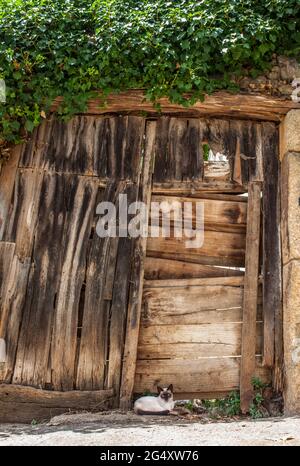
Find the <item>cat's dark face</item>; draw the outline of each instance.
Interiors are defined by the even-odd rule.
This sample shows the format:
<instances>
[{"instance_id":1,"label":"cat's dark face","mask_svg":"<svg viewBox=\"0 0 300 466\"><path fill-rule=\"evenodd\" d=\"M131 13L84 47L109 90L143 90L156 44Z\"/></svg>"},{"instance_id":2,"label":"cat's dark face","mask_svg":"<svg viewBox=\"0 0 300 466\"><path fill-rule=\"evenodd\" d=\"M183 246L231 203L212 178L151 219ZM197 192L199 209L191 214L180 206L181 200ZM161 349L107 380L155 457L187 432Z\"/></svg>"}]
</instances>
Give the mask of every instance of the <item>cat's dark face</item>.
<instances>
[{"instance_id":1,"label":"cat's dark face","mask_svg":"<svg viewBox=\"0 0 300 466\"><path fill-rule=\"evenodd\" d=\"M159 397L163 399L165 402L169 402L169 401L173 400L173 387L172 383L169 387L165 388L157 387L159 395Z\"/></svg>"}]
</instances>

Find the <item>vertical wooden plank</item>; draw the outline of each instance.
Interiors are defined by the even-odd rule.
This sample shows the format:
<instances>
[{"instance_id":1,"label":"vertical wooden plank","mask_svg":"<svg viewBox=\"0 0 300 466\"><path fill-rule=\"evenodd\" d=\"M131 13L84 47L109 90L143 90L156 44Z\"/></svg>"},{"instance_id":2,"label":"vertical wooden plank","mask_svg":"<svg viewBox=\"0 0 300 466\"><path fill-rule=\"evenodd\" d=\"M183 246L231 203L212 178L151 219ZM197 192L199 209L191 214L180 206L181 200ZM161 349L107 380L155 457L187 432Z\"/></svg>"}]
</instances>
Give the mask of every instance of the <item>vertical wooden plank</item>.
<instances>
[{"instance_id":1,"label":"vertical wooden plank","mask_svg":"<svg viewBox=\"0 0 300 466\"><path fill-rule=\"evenodd\" d=\"M262 123L263 145L263 163L264 177L263 200L263 278L264 276L263 288L264 341L263 360L266 366L272 367L275 361L276 380L275 385L282 388L282 356L283 352L282 307L281 253L280 212L280 185L279 187L280 171L278 133L276 126L272 123Z\"/></svg>"},{"instance_id":2,"label":"vertical wooden plank","mask_svg":"<svg viewBox=\"0 0 300 466\"><path fill-rule=\"evenodd\" d=\"M0 242L0 337L1 339L4 326L5 328L4 321L4 317L2 314L2 304L4 296L6 291L9 272L13 257L15 248L15 243L9 242Z\"/></svg>"},{"instance_id":3,"label":"vertical wooden plank","mask_svg":"<svg viewBox=\"0 0 300 466\"><path fill-rule=\"evenodd\" d=\"M170 117L163 116L158 118L157 123L156 135L155 146L155 153L156 151L155 160L155 164L153 178L155 182L163 182L168 180L168 169L167 171L168 163L168 145L169 135Z\"/></svg>"},{"instance_id":4,"label":"vertical wooden plank","mask_svg":"<svg viewBox=\"0 0 300 466\"><path fill-rule=\"evenodd\" d=\"M7 358L6 349L5 335L7 326L7 314L4 314L4 307L3 305L4 297L8 288L8 283L9 273L13 259L15 245L14 243L0 242L0 340L0 381L2 381L5 376L6 369L6 365L5 363Z\"/></svg>"},{"instance_id":5,"label":"vertical wooden plank","mask_svg":"<svg viewBox=\"0 0 300 466\"><path fill-rule=\"evenodd\" d=\"M31 259L27 258L20 260L17 255L14 255L11 266L8 272L6 292L3 298L2 308L3 330L1 330L1 336L5 339L6 343L7 360L5 366L5 371L2 375L2 382L11 383L11 381L15 365L15 355L18 342L20 325L22 317L23 309L27 288L28 279L31 263Z\"/></svg>"},{"instance_id":6,"label":"vertical wooden plank","mask_svg":"<svg viewBox=\"0 0 300 466\"><path fill-rule=\"evenodd\" d=\"M281 225L280 221L281 217L281 191L280 187L281 173L281 166L279 161L278 174L277 197L277 208L276 215L278 232L277 237L278 240L276 253L277 255L277 264L274 272L278 286L276 292L275 310L274 314L275 324L274 334L275 340L274 344L275 352L275 357L273 373L273 386L275 391L282 392L284 388L284 348L283 325L283 288L282 265L282 254L281 231Z\"/></svg>"},{"instance_id":7,"label":"vertical wooden plank","mask_svg":"<svg viewBox=\"0 0 300 466\"><path fill-rule=\"evenodd\" d=\"M15 254L21 259L31 257L32 248L38 213L39 203L44 172L39 170L29 169L18 169L16 174L15 185L12 204L10 209L10 213L3 236L6 241L16 242Z\"/></svg>"},{"instance_id":8,"label":"vertical wooden plank","mask_svg":"<svg viewBox=\"0 0 300 466\"><path fill-rule=\"evenodd\" d=\"M243 308L242 343L242 349L240 375L240 383L241 409L243 413L248 412L253 396L252 378L255 373L256 324L256 320L258 295L259 254L260 220L261 187L259 182L250 182L248 193L247 226L246 249L245 274Z\"/></svg>"},{"instance_id":9,"label":"vertical wooden plank","mask_svg":"<svg viewBox=\"0 0 300 466\"><path fill-rule=\"evenodd\" d=\"M234 160L233 176L232 174L233 181L234 181L239 184L242 185L242 181L241 162L240 145L240 141L241 140L237 139L236 144L236 148Z\"/></svg>"},{"instance_id":10,"label":"vertical wooden plank","mask_svg":"<svg viewBox=\"0 0 300 466\"><path fill-rule=\"evenodd\" d=\"M32 264L28 282L20 331L13 379L13 383L44 387L47 381L47 370L56 300L56 296L61 276L61 266L64 248L64 242L63 237L66 213L65 208L65 197L71 187L67 175L50 174L45 172L42 185L37 225L35 231L35 239L32 254Z\"/></svg>"},{"instance_id":11,"label":"vertical wooden plank","mask_svg":"<svg viewBox=\"0 0 300 466\"><path fill-rule=\"evenodd\" d=\"M86 254L91 225L94 213L96 196L98 188L97 183L87 177L79 177L75 191L74 198L70 199L70 214L66 222L65 240L66 247L62 267L61 280L57 295L57 300L52 338L51 355L52 381L54 389L63 390L69 390L74 388L75 361L77 340L78 310L81 289L85 274Z\"/></svg>"},{"instance_id":12,"label":"vertical wooden plank","mask_svg":"<svg viewBox=\"0 0 300 466\"><path fill-rule=\"evenodd\" d=\"M145 118L136 116L130 116L126 118L128 118L127 129L123 143L123 152L122 156L123 164L121 178L125 178L129 179L134 182L138 182L138 180L141 168L142 154L142 149L143 139L145 127Z\"/></svg>"},{"instance_id":13,"label":"vertical wooden plank","mask_svg":"<svg viewBox=\"0 0 300 466\"><path fill-rule=\"evenodd\" d=\"M240 127L241 131L240 136L240 145L241 157L242 175L243 185L253 180L254 176L256 172L256 139L255 124L251 121L242 121Z\"/></svg>"},{"instance_id":14,"label":"vertical wooden plank","mask_svg":"<svg viewBox=\"0 0 300 466\"><path fill-rule=\"evenodd\" d=\"M252 181L258 181L263 182L264 180L263 156L263 145L262 124L260 123L255 123L255 127L254 125L256 136L256 163L254 164L255 174L253 171L251 178Z\"/></svg>"},{"instance_id":15,"label":"vertical wooden plank","mask_svg":"<svg viewBox=\"0 0 300 466\"><path fill-rule=\"evenodd\" d=\"M181 162L182 166L181 171L181 180L202 180L204 173L204 164L203 155L201 134L200 127L200 123L199 119L189 119L185 135L185 148Z\"/></svg>"},{"instance_id":16,"label":"vertical wooden plank","mask_svg":"<svg viewBox=\"0 0 300 466\"><path fill-rule=\"evenodd\" d=\"M169 141L168 145L169 149L168 159L166 160L167 166L168 179L175 180L182 180L182 168L183 162L185 158L187 149L185 142L185 137L187 129L187 124L188 120L184 119L176 118L171 118L170 122L169 133Z\"/></svg>"},{"instance_id":17,"label":"vertical wooden plank","mask_svg":"<svg viewBox=\"0 0 300 466\"><path fill-rule=\"evenodd\" d=\"M24 145L19 164L19 168L44 168L47 157L47 151L51 149L52 145L53 144L49 145L49 141L55 145L56 139L51 140L51 133L54 121L56 121L54 115L52 115L41 123L37 128L35 128L29 140Z\"/></svg>"},{"instance_id":18,"label":"vertical wooden plank","mask_svg":"<svg viewBox=\"0 0 300 466\"><path fill-rule=\"evenodd\" d=\"M108 176L112 179L129 179L133 181L137 180L138 175L140 168L140 162L142 155L142 142L144 130L145 119L141 117L131 116L126 117L122 116L117 117L111 117L109 120L109 128L110 140L108 144Z\"/></svg>"},{"instance_id":19,"label":"vertical wooden plank","mask_svg":"<svg viewBox=\"0 0 300 466\"><path fill-rule=\"evenodd\" d=\"M107 268L105 280L105 286L103 298L106 300L111 301L112 299L113 290L115 274L116 266L116 259L117 255L119 238L117 237L115 238L111 238L110 240L109 251L109 255L107 263Z\"/></svg>"},{"instance_id":20,"label":"vertical wooden plank","mask_svg":"<svg viewBox=\"0 0 300 466\"><path fill-rule=\"evenodd\" d=\"M117 398L119 394L124 346L126 326L126 321L128 309L128 299L131 280L131 265L134 241L131 237L120 237L118 243L118 251L112 295L112 299L110 311L109 346L108 366L107 377L107 387L114 388ZM128 198L128 205L137 199L137 184L131 184L124 187L123 194L127 194Z\"/></svg>"},{"instance_id":21,"label":"vertical wooden plank","mask_svg":"<svg viewBox=\"0 0 300 466\"><path fill-rule=\"evenodd\" d=\"M112 136L110 132L109 121L110 119L106 117L95 118L94 127L94 131L91 136L93 140L93 173L100 177L106 177L110 176L108 163L109 159L108 153L110 144L110 139Z\"/></svg>"},{"instance_id":22,"label":"vertical wooden plank","mask_svg":"<svg viewBox=\"0 0 300 466\"><path fill-rule=\"evenodd\" d=\"M137 354L138 339L140 323L144 271L144 262L147 238L143 237L138 237L135 241L132 262L132 272L130 280L131 284L130 290L127 316L126 335L123 360L120 394L120 407L125 410L130 406L134 383ZM155 152L155 146L156 122L148 122L146 129L146 136L143 169L141 178L139 199L146 204L149 210L151 195L152 173L152 169Z\"/></svg>"},{"instance_id":23,"label":"vertical wooden plank","mask_svg":"<svg viewBox=\"0 0 300 466\"><path fill-rule=\"evenodd\" d=\"M108 306L104 299L106 287L106 276L109 259L116 262L116 256L110 258L110 247L112 238L100 238L95 230L91 243L90 252L87 259L86 280L82 326L76 384L76 388L80 390L93 390L102 389L104 385L105 368L107 356L107 330L109 322ZM116 190L116 183L113 182L108 184L105 192L98 192L96 205L100 200L115 203L118 190Z\"/></svg>"},{"instance_id":24,"label":"vertical wooden plank","mask_svg":"<svg viewBox=\"0 0 300 466\"><path fill-rule=\"evenodd\" d=\"M14 256L10 268L7 272L7 283L2 302L2 316L4 324L3 334L6 341L7 353L7 359L5 379L6 382L11 382L12 375L14 370L16 353L19 337L19 332L22 319L24 304L31 265L31 259L34 237L38 214L38 209L41 192L43 173L29 169L24 170L19 169L16 176L13 200L10 210L10 216L5 228L4 235L7 241L11 241L15 242Z\"/></svg>"},{"instance_id":25,"label":"vertical wooden plank","mask_svg":"<svg viewBox=\"0 0 300 466\"><path fill-rule=\"evenodd\" d=\"M6 224L8 220L9 209L11 204L11 200L13 193L15 182L16 172L23 147L24 146L20 145L15 147L12 151L8 160L4 162L1 168L0 177L0 242L3 238L4 232Z\"/></svg>"}]
</instances>

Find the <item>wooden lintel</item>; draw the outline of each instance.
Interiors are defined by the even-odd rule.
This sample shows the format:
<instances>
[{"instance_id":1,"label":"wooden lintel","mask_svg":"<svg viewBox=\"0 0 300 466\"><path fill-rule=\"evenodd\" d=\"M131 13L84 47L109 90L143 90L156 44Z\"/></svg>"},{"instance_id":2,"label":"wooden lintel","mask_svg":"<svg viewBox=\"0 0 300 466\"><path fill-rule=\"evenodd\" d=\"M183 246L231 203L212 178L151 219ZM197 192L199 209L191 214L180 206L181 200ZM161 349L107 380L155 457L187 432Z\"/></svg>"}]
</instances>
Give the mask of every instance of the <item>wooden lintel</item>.
<instances>
[{"instance_id":1,"label":"wooden lintel","mask_svg":"<svg viewBox=\"0 0 300 466\"><path fill-rule=\"evenodd\" d=\"M222 91L206 96L203 102L199 101L190 107L184 107L176 103L172 103L166 98L161 98L159 101L162 113L185 115L189 117L209 117L213 116L242 118L271 121L281 121L285 114L291 109L300 108L300 104L295 102L277 97L254 94L233 94ZM158 113L152 102L146 99L144 91L135 89L115 94L111 94L104 100L100 97L89 101L87 109L85 113L96 115L108 113L123 113L146 112L153 115ZM54 102L51 110L56 111L62 101L62 97L57 97Z\"/></svg>"}]
</instances>

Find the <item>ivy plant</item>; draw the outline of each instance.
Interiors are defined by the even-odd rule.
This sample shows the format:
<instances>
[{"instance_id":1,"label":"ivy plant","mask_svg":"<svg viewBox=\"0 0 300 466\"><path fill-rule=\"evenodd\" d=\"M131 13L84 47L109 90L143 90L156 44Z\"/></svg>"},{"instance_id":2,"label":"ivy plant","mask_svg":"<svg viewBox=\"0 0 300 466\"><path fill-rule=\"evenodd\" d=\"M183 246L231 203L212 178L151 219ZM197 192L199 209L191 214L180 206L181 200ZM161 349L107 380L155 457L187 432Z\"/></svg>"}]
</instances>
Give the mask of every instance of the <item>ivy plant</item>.
<instances>
[{"instance_id":1,"label":"ivy plant","mask_svg":"<svg viewBox=\"0 0 300 466\"><path fill-rule=\"evenodd\" d=\"M300 53L300 0L294 0L148 0L0 0L0 78L6 82L6 102L0 103L0 147L10 143L16 143L27 136L47 115L56 96L62 96L63 100L57 114L66 119L86 109L87 101L100 91L104 101L109 93L134 88L144 88L147 98L156 103L161 96L166 96L173 102L190 105L207 94L220 89L237 90L234 76L250 75L254 76L268 68L274 52L298 57Z\"/></svg>"}]
</instances>

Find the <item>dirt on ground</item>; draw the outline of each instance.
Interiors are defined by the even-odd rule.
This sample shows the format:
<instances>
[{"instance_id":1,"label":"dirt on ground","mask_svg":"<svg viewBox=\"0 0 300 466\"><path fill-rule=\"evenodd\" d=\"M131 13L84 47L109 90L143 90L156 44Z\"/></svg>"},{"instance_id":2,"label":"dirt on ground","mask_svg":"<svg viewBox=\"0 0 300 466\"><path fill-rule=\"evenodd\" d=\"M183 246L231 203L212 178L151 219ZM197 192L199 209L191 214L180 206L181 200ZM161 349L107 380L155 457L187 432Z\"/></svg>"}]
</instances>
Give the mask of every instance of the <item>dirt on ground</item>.
<instances>
[{"instance_id":1,"label":"dirt on ground","mask_svg":"<svg viewBox=\"0 0 300 466\"><path fill-rule=\"evenodd\" d=\"M50 422L35 425L5 424L0 425L0 446L11 445L31 445L35 446L48 445L52 446L56 445L113 446L129 446L133 445L162 446L249 445L300 445L300 417L289 418L279 417L255 420L243 419L214 422L208 419L197 420L193 417L168 416L164 417L152 416L138 416L131 412L125 413L116 411L107 413L92 413L68 414L55 417Z\"/></svg>"}]
</instances>

